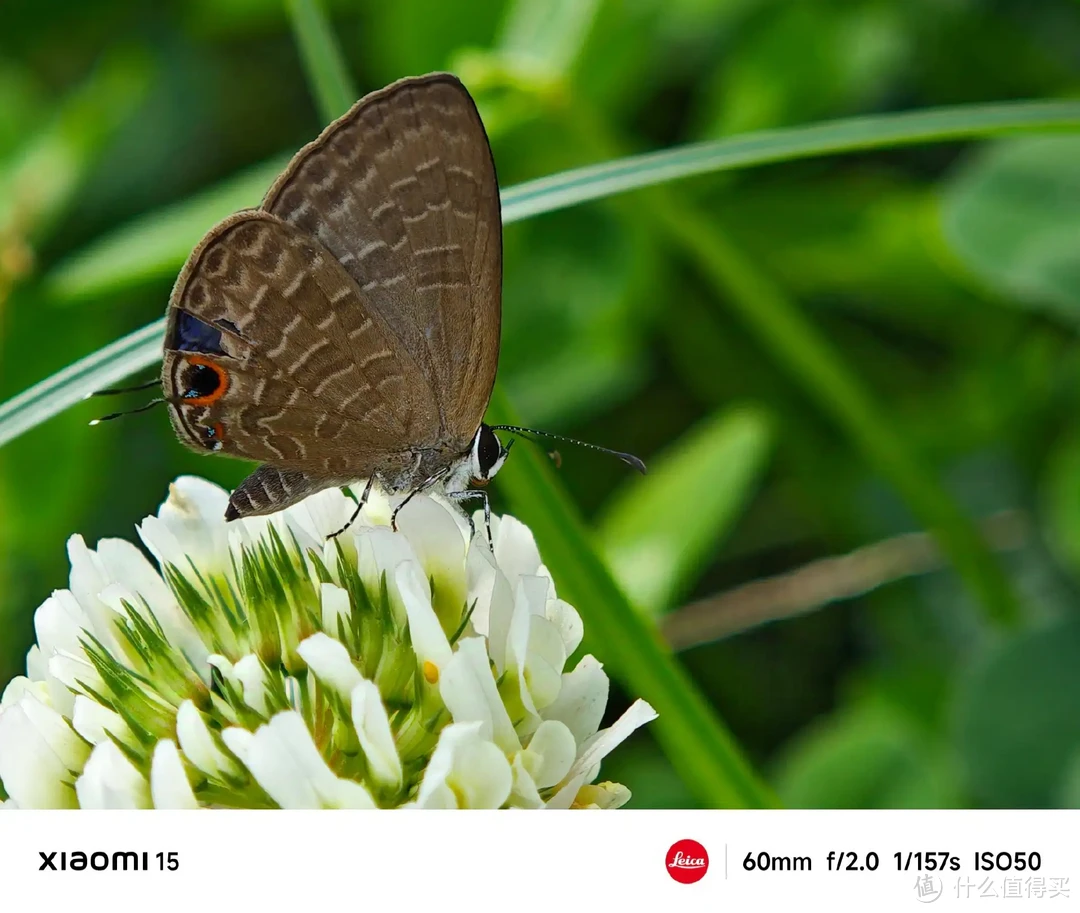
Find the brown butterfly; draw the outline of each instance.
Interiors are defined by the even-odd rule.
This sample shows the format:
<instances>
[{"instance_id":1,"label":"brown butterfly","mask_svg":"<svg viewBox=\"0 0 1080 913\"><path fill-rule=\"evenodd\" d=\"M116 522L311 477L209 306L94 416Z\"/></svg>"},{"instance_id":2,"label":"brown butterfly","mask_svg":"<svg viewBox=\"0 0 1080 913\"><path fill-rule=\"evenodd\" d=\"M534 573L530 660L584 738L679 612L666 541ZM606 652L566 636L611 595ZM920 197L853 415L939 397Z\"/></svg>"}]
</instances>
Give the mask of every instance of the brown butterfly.
<instances>
[{"instance_id":1,"label":"brown butterfly","mask_svg":"<svg viewBox=\"0 0 1080 913\"><path fill-rule=\"evenodd\" d=\"M262 462L231 496L226 519L272 513L322 489L367 480L354 520L376 480L391 493L413 493L436 489L455 501L480 497L489 516L486 493L467 488L488 483L509 453L493 432L540 433L482 423L496 376L500 339L502 257L500 199L492 153L477 108L463 85L452 75L439 73L400 81L365 97L296 155L257 208L236 213L212 228L191 254L174 287L168 306L161 383L173 426L182 442L193 449L232 455ZM644 472L644 466L634 456L615 454Z\"/></svg>"}]
</instances>

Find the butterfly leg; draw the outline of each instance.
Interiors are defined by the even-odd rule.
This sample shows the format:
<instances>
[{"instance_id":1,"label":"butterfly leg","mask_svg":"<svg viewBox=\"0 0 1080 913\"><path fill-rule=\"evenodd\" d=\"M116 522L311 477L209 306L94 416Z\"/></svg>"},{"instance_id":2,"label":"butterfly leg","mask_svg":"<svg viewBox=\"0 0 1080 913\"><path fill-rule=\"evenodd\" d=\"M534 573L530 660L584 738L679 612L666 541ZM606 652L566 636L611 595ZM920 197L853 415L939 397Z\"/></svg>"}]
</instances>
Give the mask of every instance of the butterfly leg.
<instances>
[{"instance_id":1,"label":"butterfly leg","mask_svg":"<svg viewBox=\"0 0 1080 913\"><path fill-rule=\"evenodd\" d=\"M466 489L461 491L448 493L448 497L455 502L462 502L470 500L479 499L483 501L483 505L485 524L489 544L493 549L493 541L490 522L491 516L489 497L486 491L479 489ZM470 526L470 541L475 535L475 525L470 514L465 514Z\"/></svg>"},{"instance_id":2,"label":"butterfly leg","mask_svg":"<svg viewBox=\"0 0 1080 913\"><path fill-rule=\"evenodd\" d=\"M415 496L421 493L436 484L448 475L452 467L448 467L431 476L426 479L410 491L398 506L393 511L391 517L391 529L396 532L397 530L396 519L398 514L407 503Z\"/></svg>"},{"instance_id":3,"label":"butterfly leg","mask_svg":"<svg viewBox=\"0 0 1080 913\"><path fill-rule=\"evenodd\" d=\"M346 531L356 520L369 498L375 476L374 472L368 479L367 483L352 515L345 525L328 536L328 540L335 538Z\"/></svg>"}]
</instances>

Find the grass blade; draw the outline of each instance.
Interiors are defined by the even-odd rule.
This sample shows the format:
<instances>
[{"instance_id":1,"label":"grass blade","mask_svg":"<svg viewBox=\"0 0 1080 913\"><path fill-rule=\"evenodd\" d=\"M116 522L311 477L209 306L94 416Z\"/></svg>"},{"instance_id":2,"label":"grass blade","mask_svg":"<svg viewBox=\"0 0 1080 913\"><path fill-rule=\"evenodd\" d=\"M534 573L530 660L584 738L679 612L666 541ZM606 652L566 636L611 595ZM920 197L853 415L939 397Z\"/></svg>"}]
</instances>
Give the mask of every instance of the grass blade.
<instances>
[{"instance_id":1,"label":"grass blade","mask_svg":"<svg viewBox=\"0 0 1080 913\"><path fill-rule=\"evenodd\" d=\"M43 421L82 400L90 393L117 383L127 377L160 361L162 354L162 339L164 331L164 318L116 341L32 387L0 406L0 446L13 439Z\"/></svg>"},{"instance_id":2,"label":"grass blade","mask_svg":"<svg viewBox=\"0 0 1080 913\"><path fill-rule=\"evenodd\" d=\"M346 63L322 9L316 0L286 0L286 5L311 89L326 124L343 114L359 97Z\"/></svg>"},{"instance_id":3,"label":"grass blade","mask_svg":"<svg viewBox=\"0 0 1080 913\"><path fill-rule=\"evenodd\" d=\"M526 182L502 191L503 222L511 223L605 197L697 175L825 155L921 143L952 141L1025 130L1041 130L1080 127L1080 103L1019 102L947 108L840 120L813 125L758 132L609 161ZM153 262L140 263L135 255L123 253L126 247L138 248L141 230L165 214L149 214L136 225L127 225L100 239L57 267L47 280L54 295L83 298L111 293L118 287L175 272L197 240L176 233L168 250L156 246ZM283 163L263 163L236 180L239 190L228 181L215 190L225 199L245 198L254 174L267 174L263 193ZM226 213L221 211L206 221L204 229ZM336 106L347 102L342 92L334 102Z\"/></svg>"}]
</instances>

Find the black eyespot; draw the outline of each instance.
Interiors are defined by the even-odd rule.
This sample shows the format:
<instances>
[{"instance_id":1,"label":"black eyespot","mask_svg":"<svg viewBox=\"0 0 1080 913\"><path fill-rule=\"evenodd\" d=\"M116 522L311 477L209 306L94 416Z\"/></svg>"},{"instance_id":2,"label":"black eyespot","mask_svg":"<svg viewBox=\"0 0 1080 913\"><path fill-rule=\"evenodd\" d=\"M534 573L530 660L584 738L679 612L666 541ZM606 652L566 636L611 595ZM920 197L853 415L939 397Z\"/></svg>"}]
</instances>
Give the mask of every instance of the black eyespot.
<instances>
[{"instance_id":1,"label":"black eyespot","mask_svg":"<svg viewBox=\"0 0 1080 913\"><path fill-rule=\"evenodd\" d=\"M502 449L497 437L490 427L482 424L479 434L479 439L477 451L479 467L482 478L487 478L490 471L494 467L502 453Z\"/></svg>"},{"instance_id":2,"label":"black eyespot","mask_svg":"<svg viewBox=\"0 0 1080 913\"><path fill-rule=\"evenodd\" d=\"M222 381L221 375L207 364L193 364L184 373L184 382L185 388L184 397L189 399L207 397L215 393L221 385Z\"/></svg>"}]
</instances>

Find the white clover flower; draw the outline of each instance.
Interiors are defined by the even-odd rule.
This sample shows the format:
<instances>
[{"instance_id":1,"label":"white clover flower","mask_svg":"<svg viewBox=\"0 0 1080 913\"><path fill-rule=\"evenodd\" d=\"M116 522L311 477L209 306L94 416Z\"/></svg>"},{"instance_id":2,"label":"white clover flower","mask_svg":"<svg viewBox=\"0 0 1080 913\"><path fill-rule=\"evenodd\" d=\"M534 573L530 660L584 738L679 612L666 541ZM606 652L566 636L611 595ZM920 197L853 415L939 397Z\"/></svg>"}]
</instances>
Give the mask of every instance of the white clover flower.
<instances>
[{"instance_id":1,"label":"white clover flower","mask_svg":"<svg viewBox=\"0 0 1080 913\"><path fill-rule=\"evenodd\" d=\"M223 807L353 808L616 808L631 796L621 784L595 783L603 756L656 714L639 700L609 729L598 731L608 697L608 678L591 655L565 670L584 633L577 611L558 598L529 530L511 517L492 517L493 549L482 532L470 542L467 522L450 505L419 495L400 512L397 533L389 528L390 502L376 494L345 535L325 538L349 519L355 503L338 490L323 491L274 516L223 522L227 492L199 478L180 477L157 514L138 528L160 571L129 541L104 540L91 550L78 535L69 540L70 588L53 593L35 612L36 643L27 654L27 675L9 683L0 702L0 807L168 808Z\"/></svg>"}]
</instances>

